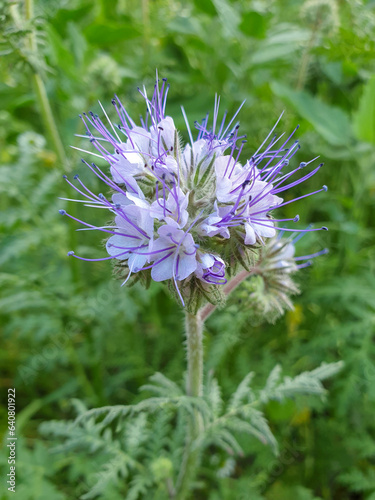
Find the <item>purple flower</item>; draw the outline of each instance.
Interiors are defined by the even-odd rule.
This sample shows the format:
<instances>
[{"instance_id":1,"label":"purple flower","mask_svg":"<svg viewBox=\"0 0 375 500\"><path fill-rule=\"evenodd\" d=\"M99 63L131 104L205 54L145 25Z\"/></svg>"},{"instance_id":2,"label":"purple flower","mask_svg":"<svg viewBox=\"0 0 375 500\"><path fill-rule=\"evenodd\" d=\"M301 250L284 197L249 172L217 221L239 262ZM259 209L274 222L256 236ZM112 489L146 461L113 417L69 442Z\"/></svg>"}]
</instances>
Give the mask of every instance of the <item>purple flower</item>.
<instances>
[{"instance_id":1,"label":"purple flower","mask_svg":"<svg viewBox=\"0 0 375 500\"><path fill-rule=\"evenodd\" d=\"M151 137L152 153L154 157L158 157L164 154L169 154L167 153L173 152L174 147L176 138L176 130L173 119L171 117L167 116L157 123L155 122L151 128Z\"/></svg>"},{"instance_id":2,"label":"purple flower","mask_svg":"<svg viewBox=\"0 0 375 500\"><path fill-rule=\"evenodd\" d=\"M123 206L116 202L115 209L116 216L115 218L114 235L109 238L106 244L106 248L109 255L119 260L128 260L129 272L138 272L145 264L149 257L149 249L152 245L154 220L149 213L148 207L141 207L134 204Z\"/></svg>"},{"instance_id":3,"label":"purple flower","mask_svg":"<svg viewBox=\"0 0 375 500\"><path fill-rule=\"evenodd\" d=\"M173 279L175 283L188 277L197 269L197 261L196 257L197 247L194 242L192 235L179 229L172 225L167 224L158 229L159 238L153 242L150 258L153 262L151 270L151 276L154 281L164 281L169 279Z\"/></svg>"},{"instance_id":4,"label":"purple flower","mask_svg":"<svg viewBox=\"0 0 375 500\"><path fill-rule=\"evenodd\" d=\"M170 192L167 198L164 196L160 198L158 196L155 202L153 202L150 208L150 215L156 219L165 221L169 225L182 229L186 225L189 215L187 210L188 204L188 194L184 194L180 188L177 188Z\"/></svg>"},{"instance_id":5,"label":"purple flower","mask_svg":"<svg viewBox=\"0 0 375 500\"><path fill-rule=\"evenodd\" d=\"M244 164L240 163L240 157L245 141L243 135L239 135L239 124L235 121L243 103L228 124L226 113L219 123L218 116L220 99L216 97L212 123L207 114L201 123L194 123L198 131L195 140L185 112L182 108L190 143L182 147L173 119L165 114L167 96L169 88L164 78L160 86L156 81L152 97L148 98L145 89L139 90L146 103L147 112L138 125L133 121L117 96L112 101L119 123L112 122L103 108L106 124L95 113L81 115L87 133L86 137L94 147L94 151L78 149L106 161L108 168L101 169L94 163L82 162L113 192L111 200L101 194L95 194L76 176L77 185L67 180L83 199L87 207L108 209L114 220L114 225L97 227L60 211L90 229L98 229L109 236L106 246L108 256L98 259L88 259L68 253L81 260L99 260L114 259L127 269L126 282L132 274L149 273L154 281L173 281L180 298L184 302L178 283L196 276L207 285L216 286L226 283L225 270L227 265L224 256L232 252L230 245L234 240L242 256L247 250L264 245L275 236L277 230L298 231L290 228L283 228L278 224L287 221L298 222L298 216L291 219L277 219L270 215L272 211L296 200L284 202L280 194L311 177L320 169L321 165L296 180L290 179L311 163L301 163L297 168L289 170L289 163L299 148L298 141L291 142L294 132L285 140L271 136L278 122L257 151ZM327 189L324 185L320 190L300 196L297 200Z\"/></svg>"},{"instance_id":6,"label":"purple flower","mask_svg":"<svg viewBox=\"0 0 375 500\"><path fill-rule=\"evenodd\" d=\"M195 272L196 276L203 281L209 284L221 285L227 283L227 281L225 278L225 263L219 256L207 253L203 254L199 251L198 257L198 261L197 268Z\"/></svg>"}]
</instances>

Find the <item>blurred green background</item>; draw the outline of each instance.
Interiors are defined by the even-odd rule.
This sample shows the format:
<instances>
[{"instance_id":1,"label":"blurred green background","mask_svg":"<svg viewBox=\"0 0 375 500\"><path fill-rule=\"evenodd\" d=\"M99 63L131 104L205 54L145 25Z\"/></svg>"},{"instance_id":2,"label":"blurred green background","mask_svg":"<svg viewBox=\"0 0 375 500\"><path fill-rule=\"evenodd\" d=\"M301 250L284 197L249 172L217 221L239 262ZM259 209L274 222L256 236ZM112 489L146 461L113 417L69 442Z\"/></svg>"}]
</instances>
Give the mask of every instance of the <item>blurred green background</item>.
<instances>
[{"instance_id":1,"label":"blurred green background","mask_svg":"<svg viewBox=\"0 0 375 500\"><path fill-rule=\"evenodd\" d=\"M179 105L183 104L191 123L213 108L214 94L221 94L223 110L234 112L244 98L247 102L240 114L241 129L249 138L242 158L252 155L282 111L286 110L280 130L290 131L298 122L302 148L294 165L319 155L325 166L318 175L286 195L290 199L328 184L329 191L285 207L284 216L301 215L300 228L312 222L329 226L329 232L315 233L300 240L299 255L329 247L329 255L316 260L313 267L299 273L302 294L295 299L296 307L274 325L252 321L237 299L207 322L205 343L207 368L214 371L228 397L248 370L255 370L254 386L262 385L276 362L290 375L315 368L322 361L345 360L345 369L327 384L329 396L326 402L300 399L285 404L269 403L266 413L282 449L279 459L273 457L270 450L251 439L242 443L247 453L217 479L207 472L199 499L336 500L375 500L375 224L375 2L362 0L184 0L36 0L33 13L20 1L0 1L0 163L0 225L1 229L0 276L1 363L2 431L6 432L6 388L16 386L18 417L17 493L14 497L1 486L0 498L63 500L79 498L96 467L94 458L84 453L51 453L56 439L39 428L42 422L74 418L73 398L81 400L89 407L139 401L138 389L156 370L179 382L185 368L181 309L157 283L148 292L137 287L124 289L112 276L111 262L89 263L66 258L70 249L91 258L106 255L99 234L75 231L77 225L58 215L58 208L68 208L81 218L99 224L89 209L58 200L74 194L61 176L79 174L98 193L103 189L97 179L84 169L78 152L68 147L84 144L75 134L84 132L77 114L91 109L99 113L98 99L112 112L110 100L116 92L134 117L145 111L136 86L153 84L156 70L171 83L167 112L175 117L176 126L185 129ZM7 471L6 454L1 454L0 464ZM53 120L45 113L48 98ZM99 498L127 498L112 495Z\"/></svg>"}]
</instances>

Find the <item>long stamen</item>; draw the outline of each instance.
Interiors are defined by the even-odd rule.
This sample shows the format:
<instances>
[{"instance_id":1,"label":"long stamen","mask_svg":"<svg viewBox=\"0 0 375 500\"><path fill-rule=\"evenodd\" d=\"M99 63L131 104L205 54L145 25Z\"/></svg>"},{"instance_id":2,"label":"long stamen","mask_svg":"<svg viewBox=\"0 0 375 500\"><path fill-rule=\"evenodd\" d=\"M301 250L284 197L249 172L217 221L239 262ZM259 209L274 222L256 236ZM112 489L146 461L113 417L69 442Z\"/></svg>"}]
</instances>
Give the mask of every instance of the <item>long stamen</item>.
<instances>
[{"instance_id":1,"label":"long stamen","mask_svg":"<svg viewBox=\"0 0 375 500\"><path fill-rule=\"evenodd\" d=\"M272 218L270 211L327 189L326 185L318 190L284 202L277 195L306 181L320 170L322 164L293 181L292 176L315 159L287 172L286 168L300 148L298 141L291 141L297 129L290 134L273 135L282 114L250 160L243 167L239 162L247 137L239 134L238 114L244 105L244 100L227 124L227 111L219 120L220 98L216 93L212 114L207 113L200 123L195 122L197 137L195 143L185 110L181 107L191 147L192 166L203 165L202 171L219 158L225 158L224 175L213 168L202 186L188 177L197 175L185 155L166 147L161 122L165 117L166 102L169 89L166 79L160 80L156 71L156 81L149 98L145 87L138 89L146 104L146 116L140 119L141 127L135 124L117 96L112 101L120 123L112 121L100 102L101 117L91 112L80 115L87 133L79 136L90 140L96 152L73 148L104 159L110 167L109 175L95 165L82 160L99 179L120 195L111 202L102 194L96 195L76 176L79 187L67 181L84 199L73 200L67 197L66 201L76 201L88 207L107 209L116 219L116 225L93 225L60 211L84 226L81 230L97 230L120 237L106 243L119 253L100 259L89 259L69 254L81 260L98 261L115 259L126 260L133 256L128 265L129 272L123 284L136 272L148 270L170 258L171 268L169 272L181 301L184 305L184 290L179 284L185 258L194 262L194 257L200 267L194 274L210 285L217 286L226 284L225 267L219 255L210 268L204 268L195 239L205 248L221 248L215 242L225 245L226 239L235 235L247 239L249 232L246 224L250 225L256 236L256 242L264 244L274 229L281 234L293 234L275 245L274 258L283 251L286 263L291 262L290 266L282 265L282 269L291 272L311 264L310 260L327 252L326 249L304 256L289 259L290 251L283 248L296 242L307 232L326 230L326 227L299 229L278 227L285 222L297 222L300 218ZM158 229L170 225L172 231L158 234L168 234L161 250L152 250L152 243ZM193 226L203 223L213 228L207 231ZM139 269L135 267L140 261L152 263ZM210 186L215 191L215 179L218 185L216 193L208 193ZM204 242L203 233L214 240ZM194 195L190 195L188 186L194 186ZM219 191L224 192L220 201ZM189 233L189 244L185 243ZM135 255L146 258L135 259Z\"/></svg>"},{"instance_id":2,"label":"long stamen","mask_svg":"<svg viewBox=\"0 0 375 500\"><path fill-rule=\"evenodd\" d=\"M296 261L309 259L317 257L328 253L330 251L326 248L325 248L322 250L309 255L305 256L296 257L295 259Z\"/></svg>"}]
</instances>

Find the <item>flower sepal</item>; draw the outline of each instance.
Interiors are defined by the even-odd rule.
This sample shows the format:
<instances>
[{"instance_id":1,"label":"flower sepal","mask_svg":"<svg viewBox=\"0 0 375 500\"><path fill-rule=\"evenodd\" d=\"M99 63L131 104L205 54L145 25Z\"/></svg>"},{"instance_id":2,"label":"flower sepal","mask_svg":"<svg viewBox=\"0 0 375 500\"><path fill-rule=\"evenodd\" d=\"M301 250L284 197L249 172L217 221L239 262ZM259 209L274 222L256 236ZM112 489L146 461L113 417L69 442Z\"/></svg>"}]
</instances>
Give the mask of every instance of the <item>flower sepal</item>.
<instances>
[{"instance_id":1,"label":"flower sepal","mask_svg":"<svg viewBox=\"0 0 375 500\"><path fill-rule=\"evenodd\" d=\"M180 291L184 299L186 311L195 315L202 307L208 303L212 304L217 307L220 308L224 307L227 299L222 286L213 285L206 283L194 275L190 279L180 283ZM168 284L168 288L171 294L178 300L180 299L175 288L170 281Z\"/></svg>"}]
</instances>

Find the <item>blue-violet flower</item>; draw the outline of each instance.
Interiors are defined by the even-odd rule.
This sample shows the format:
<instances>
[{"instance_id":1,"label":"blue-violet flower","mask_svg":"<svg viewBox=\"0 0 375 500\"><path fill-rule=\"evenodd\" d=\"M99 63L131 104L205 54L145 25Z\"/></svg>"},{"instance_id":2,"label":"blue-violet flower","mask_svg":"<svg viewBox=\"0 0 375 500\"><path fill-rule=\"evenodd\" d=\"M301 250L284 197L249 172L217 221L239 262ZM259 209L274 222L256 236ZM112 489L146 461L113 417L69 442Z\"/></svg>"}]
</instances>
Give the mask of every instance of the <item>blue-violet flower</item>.
<instances>
[{"instance_id":1,"label":"blue-violet flower","mask_svg":"<svg viewBox=\"0 0 375 500\"><path fill-rule=\"evenodd\" d=\"M125 282L134 277L171 282L182 303L199 289L207 300L211 300L211 291L227 282L227 278L237 272L238 266L248 267L254 252L275 236L277 230L294 231L279 225L285 221L298 221L298 215L292 219L276 219L270 212L296 200L284 202L281 193L313 176L320 169L321 165L294 181L289 180L309 163L301 163L297 168L287 171L288 164L299 149L298 141L291 141L295 131L285 140L273 134L279 119L257 151L243 165L239 160L245 141L239 133L239 124L235 121L243 103L227 124L226 113L219 124L218 117L220 99L216 97L212 123L208 115L194 127L199 131L194 139L185 111L182 109L190 142L183 147L172 118L166 115L166 103L169 86L164 78L162 83L156 82L152 97L148 98L145 89L139 91L146 103L147 113L138 126L131 118L117 96L112 100L119 123L112 122L102 106L107 125L93 112L81 116L87 132L86 136L97 151L80 150L104 160L109 166L108 170L100 168L95 164L82 160L93 173L111 189L111 195L95 194L76 176L77 185L67 180L91 207L105 208L113 215L114 225L98 227L75 218L63 210L59 211L91 229L97 229L110 236L106 243L107 257L94 259L77 256L72 250L69 254L84 261L114 259L125 272ZM289 251L293 246L284 245L284 257L278 252L278 262L290 261ZM320 190L298 197L302 198L328 189L324 185Z\"/></svg>"}]
</instances>

